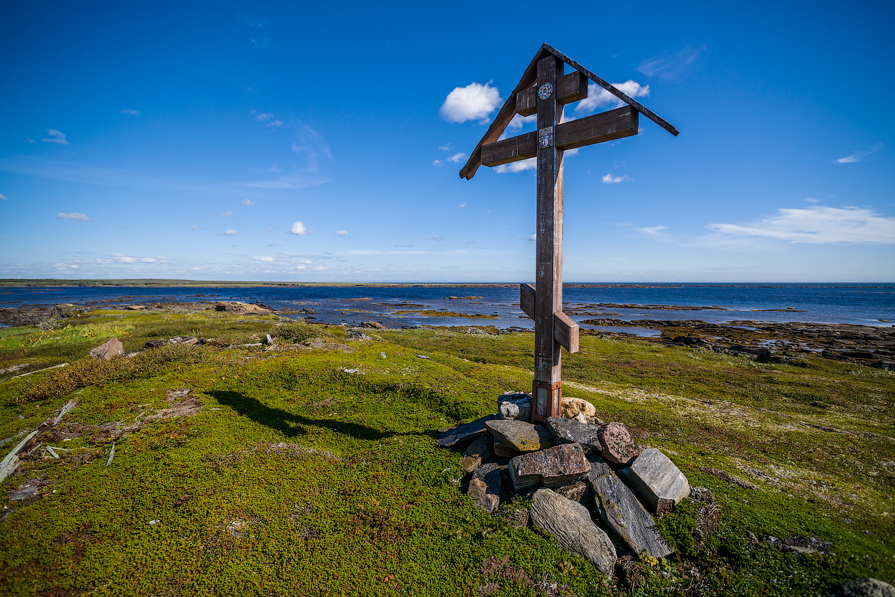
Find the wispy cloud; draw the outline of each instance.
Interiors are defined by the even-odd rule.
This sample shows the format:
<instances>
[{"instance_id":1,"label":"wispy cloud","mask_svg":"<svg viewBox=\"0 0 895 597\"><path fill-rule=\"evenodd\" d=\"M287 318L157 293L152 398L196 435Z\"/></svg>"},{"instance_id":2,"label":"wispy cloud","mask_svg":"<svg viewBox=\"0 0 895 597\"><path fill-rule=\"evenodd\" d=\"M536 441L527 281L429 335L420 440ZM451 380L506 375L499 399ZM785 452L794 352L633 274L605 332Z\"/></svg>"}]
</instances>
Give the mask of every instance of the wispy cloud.
<instances>
[{"instance_id":1,"label":"wispy cloud","mask_svg":"<svg viewBox=\"0 0 895 597\"><path fill-rule=\"evenodd\" d=\"M346 230L338 230L334 231L334 233L335 235L343 237L348 235L348 231Z\"/></svg>"},{"instance_id":2,"label":"wispy cloud","mask_svg":"<svg viewBox=\"0 0 895 597\"><path fill-rule=\"evenodd\" d=\"M536 158L530 158L528 159L501 165L495 167L495 172L500 173L515 173L530 170L536 170L537 166Z\"/></svg>"},{"instance_id":3,"label":"wispy cloud","mask_svg":"<svg viewBox=\"0 0 895 597\"><path fill-rule=\"evenodd\" d=\"M251 206L257 205L256 204L256 203L248 198L244 198L241 202L242 205Z\"/></svg>"},{"instance_id":4,"label":"wispy cloud","mask_svg":"<svg viewBox=\"0 0 895 597\"><path fill-rule=\"evenodd\" d=\"M254 260L264 262L274 262L276 258L269 256L256 256L251 258Z\"/></svg>"},{"instance_id":5,"label":"wispy cloud","mask_svg":"<svg viewBox=\"0 0 895 597\"><path fill-rule=\"evenodd\" d=\"M2 194L0 194L0 200L6 201L8 200L7 197Z\"/></svg>"},{"instance_id":6,"label":"wispy cloud","mask_svg":"<svg viewBox=\"0 0 895 597\"><path fill-rule=\"evenodd\" d=\"M237 230L228 230L226 231L225 231L224 235L233 236L239 235Z\"/></svg>"},{"instance_id":7,"label":"wispy cloud","mask_svg":"<svg viewBox=\"0 0 895 597\"><path fill-rule=\"evenodd\" d=\"M41 140L47 143L53 143L65 145L69 144L66 139L66 135L60 131L53 129L48 129L47 133L48 137Z\"/></svg>"},{"instance_id":8,"label":"wispy cloud","mask_svg":"<svg viewBox=\"0 0 895 597\"><path fill-rule=\"evenodd\" d=\"M112 253L109 258L98 258L94 261L99 264L121 263L123 264L146 263L155 263L164 262L170 260L166 257L139 257L129 256L119 253Z\"/></svg>"},{"instance_id":9,"label":"wispy cloud","mask_svg":"<svg viewBox=\"0 0 895 597\"><path fill-rule=\"evenodd\" d=\"M882 149L882 144L878 143L868 149L861 151L856 151L850 155L836 160L835 161L842 164L847 163L854 163L863 161L868 156Z\"/></svg>"},{"instance_id":10,"label":"wispy cloud","mask_svg":"<svg viewBox=\"0 0 895 597\"><path fill-rule=\"evenodd\" d=\"M812 198L803 199L803 202L814 203L820 203L821 201L820 199Z\"/></svg>"},{"instance_id":11,"label":"wispy cloud","mask_svg":"<svg viewBox=\"0 0 895 597\"><path fill-rule=\"evenodd\" d=\"M461 152L455 154L448 158L448 161L451 162L456 163L460 162L468 157L468 154Z\"/></svg>"},{"instance_id":12,"label":"wispy cloud","mask_svg":"<svg viewBox=\"0 0 895 597\"><path fill-rule=\"evenodd\" d=\"M438 166L444 165L444 162L441 160L436 159L435 161L434 159L433 165Z\"/></svg>"},{"instance_id":13,"label":"wispy cloud","mask_svg":"<svg viewBox=\"0 0 895 597\"><path fill-rule=\"evenodd\" d=\"M283 122L279 120L274 120L276 121L272 121L265 124L266 127L277 127L282 126L285 124Z\"/></svg>"},{"instance_id":14,"label":"wispy cloud","mask_svg":"<svg viewBox=\"0 0 895 597\"><path fill-rule=\"evenodd\" d=\"M436 234L431 238L431 240L439 242L443 241L445 239L441 236Z\"/></svg>"},{"instance_id":15,"label":"wispy cloud","mask_svg":"<svg viewBox=\"0 0 895 597\"><path fill-rule=\"evenodd\" d=\"M85 214L76 212L70 213L61 213L61 212L57 214L57 218L65 219L70 220L85 221L89 221L89 218Z\"/></svg>"},{"instance_id":16,"label":"wispy cloud","mask_svg":"<svg viewBox=\"0 0 895 597\"><path fill-rule=\"evenodd\" d=\"M633 179L626 175L612 177L611 173L607 173L602 179L602 182L608 184L614 184L623 182L632 181Z\"/></svg>"},{"instance_id":17,"label":"wispy cloud","mask_svg":"<svg viewBox=\"0 0 895 597\"><path fill-rule=\"evenodd\" d=\"M536 243L537 238L537 234L533 234L527 239L529 243L533 244Z\"/></svg>"},{"instance_id":18,"label":"wispy cloud","mask_svg":"<svg viewBox=\"0 0 895 597\"><path fill-rule=\"evenodd\" d=\"M528 116L523 116L516 114L513 118L508 125L506 130L510 132L515 132L521 130L525 124L536 122L537 115L535 114Z\"/></svg>"},{"instance_id":19,"label":"wispy cloud","mask_svg":"<svg viewBox=\"0 0 895 597\"><path fill-rule=\"evenodd\" d=\"M638 228L634 228L639 232L649 235L657 235L668 228L667 226L663 226L658 226Z\"/></svg>"},{"instance_id":20,"label":"wispy cloud","mask_svg":"<svg viewBox=\"0 0 895 597\"><path fill-rule=\"evenodd\" d=\"M667 79L676 79L682 76L691 65L695 63L699 56L708 47L704 44L697 47L687 46L675 52L665 52L643 61L636 70L648 76L654 76Z\"/></svg>"},{"instance_id":21,"label":"wispy cloud","mask_svg":"<svg viewBox=\"0 0 895 597\"><path fill-rule=\"evenodd\" d=\"M290 232L295 235L307 235L308 231L304 224L300 221L296 221L292 226Z\"/></svg>"},{"instance_id":22,"label":"wispy cloud","mask_svg":"<svg viewBox=\"0 0 895 597\"><path fill-rule=\"evenodd\" d=\"M120 111L120 113L135 116L140 116L141 112L137 110L128 109L124 109Z\"/></svg>"},{"instance_id":23,"label":"wispy cloud","mask_svg":"<svg viewBox=\"0 0 895 597\"><path fill-rule=\"evenodd\" d=\"M449 122L458 123L469 121L487 122L491 113L495 110L501 101L498 89L490 86L490 82L484 85L474 82L465 87L458 87L449 93L440 109L440 114L443 119Z\"/></svg>"},{"instance_id":24,"label":"wispy cloud","mask_svg":"<svg viewBox=\"0 0 895 597\"><path fill-rule=\"evenodd\" d=\"M256 116L256 120L264 122L273 119L274 115L271 113L265 113L261 112L263 113L258 113Z\"/></svg>"},{"instance_id":25,"label":"wispy cloud","mask_svg":"<svg viewBox=\"0 0 895 597\"><path fill-rule=\"evenodd\" d=\"M224 212L220 212L220 215L225 217L229 217L235 215L234 212L230 211L226 211Z\"/></svg>"},{"instance_id":26,"label":"wispy cloud","mask_svg":"<svg viewBox=\"0 0 895 597\"><path fill-rule=\"evenodd\" d=\"M449 143L439 147L440 150L445 151L449 151L451 148L451 144Z\"/></svg>"},{"instance_id":27,"label":"wispy cloud","mask_svg":"<svg viewBox=\"0 0 895 597\"><path fill-rule=\"evenodd\" d=\"M463 208L466 207L467 203L463 203L458 206L459 208Z\"/></svg>"},{"instance_id":28,"label":"wispy cloud","mask_svg":"<svg viewBox=\"0 0 895 597\"><path fill-rule=\"evenodd\" d=\"M204 230L207 228L194 225L193 225L189 227L192 230Z\"/></svg>"},{"instance_id":29,"label":"wispy cloud","mask_svg":"<svg viewBox=\"0 0 895 597\"><path fill-rule=\"evenodd\" d=\"M575 108L575 114L580 115L592 112L604 107L618 107L624 105L622 101L605 89L595 84L591 83L588 87L588 97L578 102ZM645 97L649 95L649 85L642 86L637 81L629 80L623 83L612 83L613 86L627 95L632 98Z\"/></svg>"},{"instance_id":30,"label":"wispy cloud","mask_svg":"<svg viewBox=\"0 0 895 597\"><path fill-rule=\"evenodd\" d=\"M818 206L804 209L779 209L775 215L766 217L757 222L746 224L735 224L715 223L708 225L709 229L717 233L739 237L749 236L771 238L796 243L819 244L847 243L852 244L895 244L895 217L884 217L869 209L854 207L835 208Z\"/></svg>"}]
</instances>

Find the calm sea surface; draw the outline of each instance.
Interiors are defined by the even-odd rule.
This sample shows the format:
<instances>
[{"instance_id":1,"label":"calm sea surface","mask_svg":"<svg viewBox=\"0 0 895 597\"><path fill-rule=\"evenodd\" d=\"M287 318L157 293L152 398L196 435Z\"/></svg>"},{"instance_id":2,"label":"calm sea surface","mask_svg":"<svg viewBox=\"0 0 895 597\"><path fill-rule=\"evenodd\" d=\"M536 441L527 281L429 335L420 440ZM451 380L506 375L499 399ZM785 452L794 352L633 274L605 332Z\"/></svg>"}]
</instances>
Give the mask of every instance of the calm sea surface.
<instances>
[{"instance_id":1,"label":"calm sea surface","mask_svg":"<svg viewBox=\"0 0 895 597\"><path fill-rule=\"evenodd\" d=\"M125 304L145 302L193 302L223 300L261 302L275 309L308 307L317 312L311 319L331 323L355 323L368 320L380 321L391 328L421 325L493 325L500 328L532 328L532 322L518 309L519 291L517 286L479 287L352 287L333 287L162 288L130 287L20 287L0 288L0 308L63 303L83 304L126 298ZM610 318L634 321L645 319L676 320L689 319L720 323L738 321L846 323L879 326L895 324L895 284L643 284L627 285L569 286L564 289L565 310L577 321L592 318ZM455 317L432 317L417 313L394 313L402 310L441 310L458 313L496 316L487 320ZM687 310L666 309L673 306L722 308ZM464 300L448 297L477 297Z\"/></svg>"}]
</instances>

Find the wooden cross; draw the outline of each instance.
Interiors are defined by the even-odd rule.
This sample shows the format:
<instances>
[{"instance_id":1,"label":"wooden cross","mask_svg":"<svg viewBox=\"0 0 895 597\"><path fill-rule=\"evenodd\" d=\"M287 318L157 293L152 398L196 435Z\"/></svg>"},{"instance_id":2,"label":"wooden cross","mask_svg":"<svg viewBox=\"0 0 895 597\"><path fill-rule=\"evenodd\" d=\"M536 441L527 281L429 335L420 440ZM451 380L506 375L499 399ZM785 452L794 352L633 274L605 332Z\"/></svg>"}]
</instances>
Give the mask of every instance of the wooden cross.
<instances>
[{"instance_id":1,"label":"wooden cross","mask_svg":"<svg viewBox=\"0 0 895 597\"><path fill-rule=\"evenodd\" d=\"M567 150L638 134L638 114L643 114L676 136L678 132L674 127L625 94L549 45L543 44L530 64L519 83L460 172L462 178L471 179L480 165L494 166L531 158L537 158L536 287L524 283L520 287L520 307L535 323L535 355L532 414L532 422L542 422L551 416L561 416L561 346L571 353L578 352L578 324L562 312L563 154ZM569 122L563 122L564 105L588 97L588 80L593 81L623 101L627 106ZM537 115L537 131L497 141L516 113L523 116ZM573 72L563 75L565 64L572 66Z\"/></svg>"}]
</instances>

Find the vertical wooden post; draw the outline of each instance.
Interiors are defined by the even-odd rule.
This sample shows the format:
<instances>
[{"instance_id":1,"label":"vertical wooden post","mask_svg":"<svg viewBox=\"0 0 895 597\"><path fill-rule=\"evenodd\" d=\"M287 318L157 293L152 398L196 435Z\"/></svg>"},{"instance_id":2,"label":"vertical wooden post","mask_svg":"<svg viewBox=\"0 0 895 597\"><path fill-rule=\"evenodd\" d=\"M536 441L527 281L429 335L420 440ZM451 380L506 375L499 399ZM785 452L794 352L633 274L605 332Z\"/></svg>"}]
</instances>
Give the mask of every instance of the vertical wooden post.
<instances>
[{"instance_id":1,"label":"vertical wooden post","mask_svg":"<svg viewBox=\"0 0 895 597\"><path fill-rule=\"evenodd\" d=\"M562 287L563 201L563 151L556 148L555 139L556 127L563 119L563 106L557 102L557 78L563 74L563 62L551 55L537 62L537 218L536 259L535 334L535 359L533 393L532 423L542 422L551 416L561 416L561 345L554 337L554 315L562 310Z\"/></svg>"}]
</instances>

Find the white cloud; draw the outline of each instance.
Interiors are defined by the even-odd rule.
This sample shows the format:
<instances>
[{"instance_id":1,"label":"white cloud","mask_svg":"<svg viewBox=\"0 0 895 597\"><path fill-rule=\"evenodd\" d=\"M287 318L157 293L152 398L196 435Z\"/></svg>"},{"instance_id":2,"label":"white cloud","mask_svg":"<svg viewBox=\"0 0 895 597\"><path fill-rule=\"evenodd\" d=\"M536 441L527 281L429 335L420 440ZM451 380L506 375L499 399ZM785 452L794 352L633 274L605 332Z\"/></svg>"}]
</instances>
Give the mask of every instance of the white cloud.
<instances>
[{"instance_id":1,"label":"white cloud","mask_svg":"<svg viewBox=\"0 0 895 597\"><path fill-rule=\"evenodd\" d=\"M140 116L141 112L136 110L128 109L124 109L120 111L120 113L135 116Z\"/></svg>"},{"instance_id":2,"label":"white cloud","mask_svg":"<svg viewBox=\"0 0 895 597\"><path fill-rule=\"evenodd\" d=\"M757 222L743 225L734 224L714 223L707 226L714 232L740 237L749 236L772 238L793 243L821 244L842 243L865 244L895 244L895 217L884 217L869 209L854 207L835 208L818 206L804 209L779 209L777 214L766 217Z\"/></svg>"},{"instance_id":3,"label":"white cloud","mask_svg":"<svg viewBox=\"0 0 895 597\"><path fill-rule=\"evenodd\" d=\"M821 202L821 200L814 198L805 198L807 199L803 199L803 202L813 203L817 203Z\"/></svg>"},{"instance_id":4,"label":"white cloud","mask_svg":"<svg viewBox=\"0 0 895 597\"><path fill-rule=\"evenodd\" d=\"M343 236L343 237L348 235L348 231L346 230L337 230L333 233L339 236Z\"/></svg>"},{"instance_id":5,"label":"white cloud","mask_svg":"<svg viewBox=\"0 0 895 597\"><path fill-rule=\"evenodd\" d=\"M203 230L207 229L205 227L201 227L194 225L193 225L189 228L192 230Z\"/></svg>"},{"instance_id":6,"label":"white cloud","mask_svg":"<svg viewBox=\"0 0 895 597\"><path fill-rule=\"evenodd\" d=\"M269 122L265 124L265 126L270 127L274 127L283 126L283 122L279 120Z\"/></svg>"},{"instance_id":7,"label":"white cloud","mask_svg":"<svg viewBox=\"0 0 895 597\"><path fill-rule=\"evenodd\" d=\"M515 173L530 170L536 170L537 166L536 157L501 165L495 167L495 172L500 173Z\"/></svg>"},{"instance_id":8,"label":"white cloud","mask_svg":"<svg viewBox=\"0 0 895 597\"><path fill-rule=\"evenodd\" d=\"M490 114L495 110L501 101L498 89L490 86L490 82L483 85L474 82L465 87L458 87L449 93L440 110L440 114L445 121L459 123L474 120L486 123L489 119Z\"/></svg>"},{"instance_id":9,"label":"white cloud","mask_svg":"<svg viewBox=\"0 0 895 597\"><path fill-rule=\"evenodd\" d=\"M439 149L443 151L448 151L451 149L451 145L449 142L448 144L440 146Z\"/></svg>"},{"instance_id":10,"label":"white cloud","mask_svg":"<svg viewBox=\"0 0 895 597\"><path fill-rule=\"evenodd\" d=\"M251 206L253 206L257 204L251 200L247 198L246 198L241 201L241 202L242 205Z\"/></svg>"},{"instance_id":11,"label":"white cloud","mask_svg":"<svg viewBox=\"0 0 895 597\"><path fill-rule=\"evenodd\" d=\"M56 214L58 218L81 221L89 221L89 218L85 214L81 213L74 212L72 213L62 213Z\"/></svg>"},{"instance_id":12,"label":"white cloud","mask_svg":"<svg viewBox=\"0 0 895 597\"><path fill-rule=\"evenodd\" d=\"M462 208L466 207L467 203L463 203L459 205L459 208Z\"/></svg>"},{"instance_id":13,"label":"white cloud","mask_svg":"<svg viewBox=\"0 0 895 597\"><path fill-rule=\"evenodd\" d=\"M38 142L28 137L26 137L27 142L31 144L35 144Z\"/></svg>"},{"instance_id":14,"label":"white cloud","mask_svg":"<svg viewBox=\"0 0 895 597\"><path fill-rule=\"evenodd\" d=\"M525 124L536 122L537 115L535 114L528 116L522 116L517 113L508 125L506 130L512 132L521 130Z\"/></svg>"},{"instance_id":15,"label":"white cloud","mask_svg":"<svg viewBox=\"0 0 895 597\"><path fill-rule=\"evenodd\" d=\"M231 211L227 211L225 212L220 212L220 215L226 217L232 216L235 214Z\"/></svg>"},{"instance_id":16,"label":"white cloud","mask_svg":"<svg viewBox=\"0 0 895 597\"><path fill-rule=\"evenodd\" d=\"M444 164L445 163L441 160L436 159L435 161L434 159L433 165L438 166L440 166Z\"/></svg>"},{"instance_id":17,"label":"white cloud","mask_svg":"<svg viewBox=\"0 0 895 597\"><path fill-rule=\"evenodd\" d=\"M270 247L277 247L282 246L278 243L270 243L265 245L265 246Z\"/></svg>"},{"instance_id":18,"label":"white cloud","mask_svg":"<svg viewBox=\"0 0 895 597\"><path fill-rule=\"evenodd\" d=\"M265 262L273 262L275 261L274 257L268 256L257 256L251 258L254 260Z\"/></svg>"},{"instance_id":19,"label":"white cloud","mask_svg":"<svg viewBox=\"0 0 895 597\"><path fill-rule=\"evenodd\" d=\"M696 61L699 55L708 47L704 44L695 48L688 45L676 52L665 52L643 61L637 69L640 72L648 76L655 76L667 79L675 79L683 75L687 68Z\"/></svg>"},{"instance_id":20,"label":"white cloud","mask_svg":"<svg viewBox=\"0 0 895 597\"><path fill-rule=\"evenodd\" d=\"M60 131L53 129L48 129L47 133L49 137L41 140L44 142L51 143L55 143L64 145L68 145L65 134Z\"/></svg>"},{"instance_id":21,"label":"white cloud","mask_svg":"<svg viewBox=\"0 0 895 597\"><path fill-rule=\"evenodd\" d=\"M256 116L256 120L261 121L266 121L271 119L275 116L271 113L260 113Z\"/></svg>"},{"instance_id":22,"label":"white cloud","mask_svg":"<svg viewBox=\"0 0 895 597\"><path fill-rule=\"evenodd\" d=\"M99 264L121 263L125 264L142 263L156 263L167 259L163 257L156 258L150 257L139 257L127 256L120 253L112 253L109 258L98 258L94 261Z\"/></svg>"},{"instance_id":23,"label":"white cloud","mask_svg":"<svg viewBox=\"0 0 895 597\"><path fill-rule=\"evenodd\" d=\"M8 199L4 195L0 194L0 200L7 201Z\"/></svg>"},{"instance_id":24,"label":"white cloud","mask_svg":"<svg viewBox=\"0 0 895 597\"><path fill-rule=\"evenodd\" d=\"M238 235L238 231L236 230L228 230L223 234L227 235L232 236Z\"/></svg>"},{"instance_id":25,"label":"white cloud","mask_svg":"<svg viewBox=\"0 0 895 597\"><path fill-rule=\"evenodd\" d=\"M442 236L435 234L431 239L431 240L440 242L444 240Z\"/></svg>"},{"instance_id":26,"label":"white cloud","mask_svg":"<svg viewBox=\"0 0 895 597\"><path fill-rule=\"evenodd\" d=\"M661 226L646 227L642 228L636 228L637 231L648 235L656 235L665 230L669 227L659 225Z\"/></svg>"},{"instance_id":27,"label":"white cloud","mask_svg":"<svg viewBox=\"0 0 895 597\"><path fill-rule=\"evenodd\" d=\"M575 113L580 114L597 111L596 110L605 106L614 108L624 105L622 101L605 89L595 84L591 83L588 87L588 97L578 102L575 108ZM629 80L623 83L612 83L613 86L627 95L632 98L645 97L649 95L649 85L642 86L634 80Z\"/></svg>"},{"instance_id":28,"label":"white cloud","mask_svg":"<svg viewBox=\"0 0 895 597\"><path fill-rule=\"evenodd\" d=\"M632 181L633 179L626 175L613 177L612 175L608 173L602 178L602 182L608 184L614 184L623 182Z\"/></svg>"},{"instance_id":29,"label":"white cloud","mask_svg":"<svg viewBox=\"0 0 895 597\"><path fill-rule=\"evenodd\" d=\"M533 244L536 243L537 238L537 234L532 234L528 239L529 242Z\"/></svg>"},{"instance_id":30,"label":"white cloud","mask_svg":"<svg viewBox=\"0 0 895 597\"><path fill-rule=\"evenodd\" d=\"M450 162L457 163L467 158L468 154L461 152L459 152L448 158L449 163Z\"/></svg>"},{"instance_id":31,"label":"white cloud","mask_svg":"<svg viewBox=\"0 0 895 597\"><path fill-rule=\"evenodd\" d=\"M856 151L850 155L836 160L837 163L854 163L863 161L866 157L882 148L882 144L879 143L866 150L860 151Z\"/></svg>"},{"instance_id":32,"label":"white cloud","mask_svg":"<svg viewBox=\"0 0 895 597\"><path fill-rule=\"evenodd\" d=\"M308 232L305 226L301 221L297 221L292 225L290 232L295 235L304 235Z\"/></svg>"}]
</instances>

